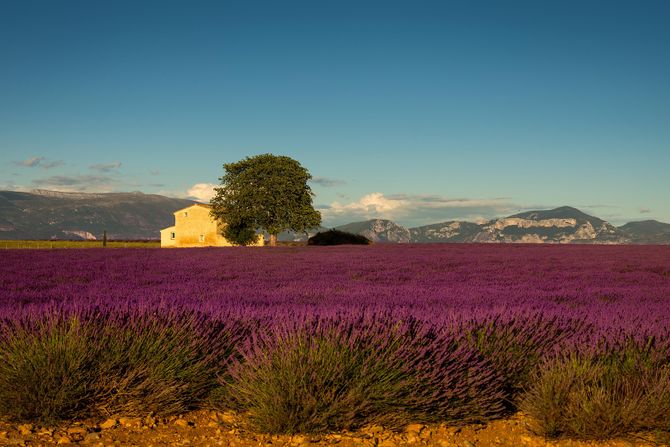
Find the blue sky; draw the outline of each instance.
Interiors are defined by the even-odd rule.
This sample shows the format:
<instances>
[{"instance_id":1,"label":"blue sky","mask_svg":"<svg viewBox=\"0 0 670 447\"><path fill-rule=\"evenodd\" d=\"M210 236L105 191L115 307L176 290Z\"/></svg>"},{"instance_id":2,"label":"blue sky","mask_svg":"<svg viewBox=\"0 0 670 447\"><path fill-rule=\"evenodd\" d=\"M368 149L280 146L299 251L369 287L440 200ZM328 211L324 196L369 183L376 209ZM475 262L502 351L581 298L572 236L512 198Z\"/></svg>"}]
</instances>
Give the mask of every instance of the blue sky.
<instances>
[{"instance_id":1,"label":"blue sky","mask_svg":"<svg viewBox=\"0 0 670 447\"><path fill-rule=\"evenodd\" d=\"M670 25L670 1L336 1L173 2L167 1L49 1L9 0L0 4L0 189L25 190L40 188L70 191L138 191L204 199L223 172L222 164L260 153L286 154L300 161L315 177L312 188L327 225L386 216L408 226L457 219L478 220L528 209L572 205L615 223L653 218L670 223Z\"/></svg>"}]
</instances>

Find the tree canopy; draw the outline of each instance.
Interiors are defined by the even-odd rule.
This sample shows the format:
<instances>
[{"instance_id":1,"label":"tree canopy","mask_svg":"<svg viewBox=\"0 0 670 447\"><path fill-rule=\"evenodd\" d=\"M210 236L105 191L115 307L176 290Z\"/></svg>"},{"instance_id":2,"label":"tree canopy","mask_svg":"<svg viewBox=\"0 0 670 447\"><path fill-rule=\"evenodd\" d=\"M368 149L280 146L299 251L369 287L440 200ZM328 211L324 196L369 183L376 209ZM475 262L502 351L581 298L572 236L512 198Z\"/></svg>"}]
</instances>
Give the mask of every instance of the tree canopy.
<instances>
[{"instance_id":1,"label":"tree canopy","mask_svg":"<svg viewBox=\"0 0 670 447\"><path fill-rule=\"evenodd\" d=\"M247 245L253 241L257 230L265 230L270 236L270 245L276 245L277 236L281 231L290 230L300 232L319 226L322 216L312 205L313 192L307 182L312 178L308 171L297 161L289 157L270 154L263 154L243 159L237 162L223 164L224 174L220 179L222 186L215 188L216 194L211 200L212 216L225 224L224 237L241 245Z\"/></svg>"}]
</instances>

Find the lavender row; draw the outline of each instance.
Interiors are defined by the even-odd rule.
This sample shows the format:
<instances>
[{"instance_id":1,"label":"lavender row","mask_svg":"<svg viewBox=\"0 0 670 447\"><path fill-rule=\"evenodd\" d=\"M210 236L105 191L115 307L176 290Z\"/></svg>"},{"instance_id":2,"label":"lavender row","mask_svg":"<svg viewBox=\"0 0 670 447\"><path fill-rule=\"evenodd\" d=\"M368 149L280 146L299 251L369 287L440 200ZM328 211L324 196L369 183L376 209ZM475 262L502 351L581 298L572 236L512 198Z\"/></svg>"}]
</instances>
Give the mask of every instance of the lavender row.
<instances>
[{"instance_id":1,"label":"lavender row","mask_svg":"<svg viewBox=\"0 0 670 447\"><path fill-rule=\"evenodd\" d=\"M630 358L644 359L648 374L622 382L625 390L635 381L652 384L646 406L664 408L670 356L670 249L663 247L466 246L390 246L326 248L187 250L106 250L5 252L0 263L0 403L0 414L19 420L45 420L111 413L176 412L208 405L245 411L257 429L273 432L313 431L351 428L376 421L391 426L418 420L484 420L514 412L531 384L550 383L535 390L534 408L556 400L542 390L555 390L555 374L586 358L594 371L631 364ZM662 411L654 426L637 421L634 427L657 427L666 423ZM591 390L596 374L583 386Z\"/></svg>"},{"instance_id":2,"label":"lavender row","mask_svg":"<svg viewBox=\"0 0 670 447\"><path fill-rule=\"evenodd\" d=\"M659 246L601 246L389 245L370 247L294 247L271 250L248 248L177 250L132 250L4 251L0 263L0 315L13 315L19 310L40 312L41 306L172 309L194 309L222 319L232 312L244 318L290 319L293 314L327 315L348 310L389 311L444 325L470 319L477 320L494 316L511 319L525 314L586 321L591 331L621 331L633 334L661 335L670 323L670 248Z\"/></svg>"}]
</instances>

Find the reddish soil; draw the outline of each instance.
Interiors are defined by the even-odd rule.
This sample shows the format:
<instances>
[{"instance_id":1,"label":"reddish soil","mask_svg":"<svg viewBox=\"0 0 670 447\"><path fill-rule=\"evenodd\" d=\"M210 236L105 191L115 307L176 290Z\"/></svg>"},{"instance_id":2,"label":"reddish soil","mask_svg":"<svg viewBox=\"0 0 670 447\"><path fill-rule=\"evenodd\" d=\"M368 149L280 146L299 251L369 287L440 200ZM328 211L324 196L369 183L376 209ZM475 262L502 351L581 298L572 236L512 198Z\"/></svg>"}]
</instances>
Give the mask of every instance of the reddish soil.
<instances>
[{"instance_id":1,"label":"reddish soil","mask_svg":"<svg viewBox=\"0 0 670 447\"><path fill-rule=\"evenodd\" d=\"M19 425L0 422L0 445L33 446L75 445L102 447L111 446L215 446L248 447L268 446L313 447L332 445L340 447L377 447L410 446L460 447L511 446L529 447L536 446L575 447L626 447L639 446L652 447L668 446L670 438L667 434L646 434L632 435L627 438L603 441L547 440L532 433L532 426L528 418L521 414L505 420L496 421L483 425L450 426L445 424L431 425L412 424L402 433L388 431L380 427L371 426L357 432L310 436L306 435L282 436L253 433L245 430L243 420L235 414L226 412L198 411L181 416L160 419L149 416L145 418L121 418L104 421L84 421L53 428L46 428L29 425Z\"/></svg>"}]
</instances>

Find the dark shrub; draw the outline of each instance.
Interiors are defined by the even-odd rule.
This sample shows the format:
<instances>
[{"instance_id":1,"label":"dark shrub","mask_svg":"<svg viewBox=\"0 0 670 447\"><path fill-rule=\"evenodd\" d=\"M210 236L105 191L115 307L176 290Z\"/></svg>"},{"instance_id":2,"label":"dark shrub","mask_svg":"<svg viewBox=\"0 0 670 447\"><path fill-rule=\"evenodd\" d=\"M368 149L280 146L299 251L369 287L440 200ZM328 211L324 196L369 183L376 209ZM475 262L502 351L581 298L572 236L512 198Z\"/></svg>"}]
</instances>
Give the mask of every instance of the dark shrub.
<instances>
[{"instance_id":1,"label":"dark shrub","mask_svg":"<svg viewBox=\"0 0 670 447\"><path fill-rule=\"evenodd\" d=\"M308 245L318 245L322 246L351 244L356 245L368 245L372 243L369 239L364 236L347 232L332 229L327 231L318 233L308 239Z\"/></svg>"},{"instance_id":2,"label":"dark shrub","mask_svg":"<svg viewBox=\"0 0 670 447\"><path fill-rule=\"evenodd\" d=\"M525 394L521 409L535 419L538 432L549 437L568 437L588 439L603 439L646 430L670 430L670 365L665 361L656 360L638 350L602 357L572 357L550 360L542 366Z\"/></svg>"}]
</instances>

